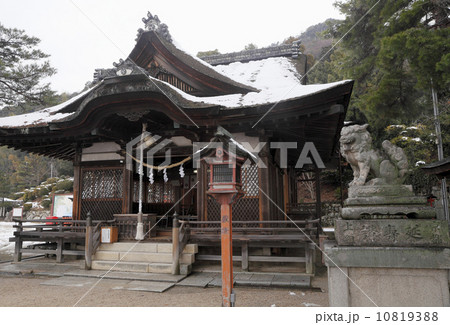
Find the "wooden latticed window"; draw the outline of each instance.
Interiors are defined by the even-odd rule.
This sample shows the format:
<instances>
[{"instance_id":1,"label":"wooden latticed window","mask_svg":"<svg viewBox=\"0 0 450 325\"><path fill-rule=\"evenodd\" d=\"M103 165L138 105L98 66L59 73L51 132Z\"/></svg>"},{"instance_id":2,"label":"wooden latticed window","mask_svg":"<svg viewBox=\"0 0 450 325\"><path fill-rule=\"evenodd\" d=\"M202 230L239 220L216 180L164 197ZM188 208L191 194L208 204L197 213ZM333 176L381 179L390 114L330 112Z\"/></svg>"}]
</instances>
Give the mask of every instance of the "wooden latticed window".
<instances>
[{"instance_id":1,"label":"wooden latticed window","mask_svg":"<svg viewBox=\"0 0 450 325\"><path fill-rule=\"evenodd\" d=\"M259 197L259 192L258 181L259 183L258 174L258 169L257 165L251 165L249 166L243 166L241 169L241 175L243 187L243 190L246 198L255 198Z\"/></svg>"},{"instance_id":2,"label":"wooden latticed window","mask_svg":"<svg viewBox=\"0 0 450 325\"><path fill-rule=\"evenodd\" d=\"M168 182L166 183L160 182L156 182L148 185L148 189L147 202L150 203L175 203L175 192L172 183Z\"/></svg>"},{"instance_id":3,"label":"wooden latticed window","mask_svg":"<svg viewBox=\"0 0 450 325\"><path fill-rule=\"evenodd\" d=\"M123 168L82 168L82 179L81 202L81 219L86 219L88 211L90 212L93 219L96 220L104 220L113 219L113 214L122 213L123 197Z\"/></svg>"},{"instance_id":4,"label":"wooden latticed window","mask_svg":"<svg viewBox=\"0 0 450 325\"><path fill-rule=\"evenodd\" d=\"M144 192L143 202L152 204L167 203L175 203L175 191L173 186L171 182L166 183L162 182L156 182L152 184L148 183L144 183L144 188L143 192ZM133 202L139 202L139 181L135 180L133 185Z\"/></svg>"}]
</instances>

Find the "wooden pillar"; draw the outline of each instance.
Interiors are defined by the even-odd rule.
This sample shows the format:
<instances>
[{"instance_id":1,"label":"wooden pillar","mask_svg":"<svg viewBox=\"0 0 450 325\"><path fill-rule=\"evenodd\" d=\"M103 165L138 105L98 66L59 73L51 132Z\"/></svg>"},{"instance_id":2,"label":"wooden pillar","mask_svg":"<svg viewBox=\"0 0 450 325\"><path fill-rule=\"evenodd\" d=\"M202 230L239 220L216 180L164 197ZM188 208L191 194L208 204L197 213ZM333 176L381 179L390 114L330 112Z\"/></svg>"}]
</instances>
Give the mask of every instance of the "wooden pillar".
<instances>
[{"instance_id":1,"label":"wooden pillar","mask_svg":"<svg viewBox=\"0 0 450 325\"><path fill-rule=\"evenodd\" d=\"M197 210L198 220L205 221L207 220L207 200L206 191L208 186L207 181L207 169L206 165L202 162L201 161L200 166L200 167L197 172L197 178L198 182L197 187Z\"/></svg>"},{"instance_id":2,"label":"wooden pillar","mask_svg":"<svg viewBox=\"0 0 450 325\"><path fill-rule=\"evenodd\" d=\"M316 187L315 185L316 195L316 218L321 218L321 195L320 178L321 172L319 168L316 168L315 171L315 179Z\"/></svg>"},{"instance_id":3,"label":"wooden pillar","mask_svg":"<svg viewBox=\"0 0 450 325\"><path fill-rule=\"evenodd\" d=\"M82 190L81 155L81 148L77 147L73 163L74 171L73 194L73 205L72 218L75 220L81 220L81 202Z\"/></svg>"},{"instance_id":4,"label":"wooden pillar","mask_svg":"<svg viewBox=\"0 0 450 325\"><path fill-rule=\"evenodd\" d=\"M92 266L92 259L93 233L92 235L93 229L92 224L92 220L90 216L88 216L86 220L86 225L85 246L85 269L87 270L91 270Z\"/></svg>"},{"instance_id":5,"label":"wooden pillar","mask_svg":"<svg viewBox=\"0 0 450 325\"><path fill-rule=\"evenodd\" d=\"M267 144L260 152L259 156L266 168L259 168L259 185L261 189L264 193L260 192L259 196L260 204L260 220L270 220L271 216L271 203L267 196L271 196L270 189L270 177L271 173L270 154L269 149Z\"/></svg>"},{"instance_id":6,"label":"wooden pillar","mask_svg":"<svg viewBox=\"0 0 450 325\"><path fill-rule=\"evenodd\" d=\"M283 180L283 191L284 207L284 211L286 215L288 213L289 197L289 176L288 169L284 169ZM284 217L285 221L287 219L285 215Z\"/></svg>"},{"instance_id":7,"label":"wooden pillar","mask_svg":"<svg viewBox=\"0 0 450 325\"><path fill-rule=\"evenodd\" d=\"M56 259L57 264L58 263L62 263L63 261L63 251L64 241L63 237L61 237L57 239ZM59 222L58 225L58 231L61 236L63 232L63 226L62 222Z\"/></svg>"},{"instance_id":8,"label":"wooden pillar","mask_svg":"<svg viewBox=\"0 0 450 325\"><path fill-rule=\"evenodd\" d=\"M124 214L131 214L132 212L133 196L133 172L130 170L126 169L126 166L124 166L124 181L123 204L123 208L122 210Z\"/></svg>"},{"instance_id":9,"label":"wooden pillar","mask_svg":"<svg viewBox=\"0 0 450 325\"><path fill-rule=\"evenodd\" d=\"M23 230L22 223L22 221L19 222L19 227L16 228L16 232L18 232L18 235L15 236L15 245L14 258L14 262L20 262L22 258L22 252L21 252L23 244L21 234Z\"/></svg>"},{"instance_id":10,"label":"wooden pillar","mask_svg":"<svg viewBox=\"0 0 450 325\"><path fill-rule=\"evenodd\" d=\"M232 252L233 254L232 245L232 211L231 204L222 202L221 205L221 245L222 267L222 295L223 299L222 306L225 307L231 307L232 305L231 297L233 286L233 271Z\"/></svg>"},{"instance_id":11,"label":"wooden pillar","mask_svg":"<svg viewBox=\"0 0 450 325\"><path fill-rule=\"evenodd\" d=\"M319 219L319 223L315 225L317 226L316 234L316 238L319 238L319 225L321 225L321 220L322 212L321 207L322 209L321 200L321 186L320 181L321 171L320 169L316 167L315 172L316 193L316 219Z\"/></svg>"}]
</instances>

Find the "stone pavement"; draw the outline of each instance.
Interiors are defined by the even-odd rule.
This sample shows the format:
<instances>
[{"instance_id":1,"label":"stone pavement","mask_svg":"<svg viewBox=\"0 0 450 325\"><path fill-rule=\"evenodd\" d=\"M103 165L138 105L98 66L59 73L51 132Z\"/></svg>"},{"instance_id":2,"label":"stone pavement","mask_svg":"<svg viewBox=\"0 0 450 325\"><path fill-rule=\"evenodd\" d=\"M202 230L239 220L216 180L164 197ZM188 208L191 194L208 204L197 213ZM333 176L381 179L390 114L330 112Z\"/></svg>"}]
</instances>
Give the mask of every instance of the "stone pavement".
<instances>
[{"instance_id":1,"label":"stone pavement","mask_svg":"<svg viewBox=\"0 0 450 325\"><path fill-rule=\"evenodd\" d=\"M188 276L183 275L179 275L110 271L110 272L98 270L84 270L84 260L78 260L68 261L64 263L56 263L52 260L42 258L24 261L17 263L4 263L0 264L0 275L28 275L54 277L46 280L41 283L43 285L88 287L96 284L101 279L103 279L115 282L113 289L120 290L163 292L174 286L207 287L214 287L221 286L221 273L216 271L207 271L195 272ZM234 277L234 285L238 286L273 287L288 287L292 288L307 287L311 287L311 277L304 275L281 273L235 272Z\"/></svg>"},{"instance_id":2,"label":"stone pavement","mask_svg":"<svg viewBox=\"0 0 450 325\"><path fill-rule=\"evenodd\" d=\"M306 275L291 274L285 273L238 272L234 272L234 286L277 287L306 288L311 286L311 277ZM180 286L213 287L222 285L221 276L221 272L212 272L204 271L202 272L194 273L185 279L180 281L175 285Z\"/></svg>"}]
</instances>

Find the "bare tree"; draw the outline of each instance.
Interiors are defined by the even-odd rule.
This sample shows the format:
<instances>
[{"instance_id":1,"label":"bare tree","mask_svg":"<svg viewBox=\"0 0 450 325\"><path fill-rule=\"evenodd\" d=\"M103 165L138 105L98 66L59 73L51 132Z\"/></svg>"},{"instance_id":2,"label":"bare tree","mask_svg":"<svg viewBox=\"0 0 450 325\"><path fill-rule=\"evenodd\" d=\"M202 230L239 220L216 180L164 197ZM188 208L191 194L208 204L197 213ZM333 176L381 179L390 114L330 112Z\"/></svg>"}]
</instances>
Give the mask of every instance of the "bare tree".
<instances>
[{"instance_id":1,"label":"bare tree","mask_svg":"<svg viewBox=\"0 0 450 325\"><path fill-rule=\"evenodd\" d=\"M312 200L316 200L316 193L315 188L314 173L312 172L303 172L299 175L298 180L299 186L305 188L308 192L309 193Z\"/></svg>"}]
</instances>

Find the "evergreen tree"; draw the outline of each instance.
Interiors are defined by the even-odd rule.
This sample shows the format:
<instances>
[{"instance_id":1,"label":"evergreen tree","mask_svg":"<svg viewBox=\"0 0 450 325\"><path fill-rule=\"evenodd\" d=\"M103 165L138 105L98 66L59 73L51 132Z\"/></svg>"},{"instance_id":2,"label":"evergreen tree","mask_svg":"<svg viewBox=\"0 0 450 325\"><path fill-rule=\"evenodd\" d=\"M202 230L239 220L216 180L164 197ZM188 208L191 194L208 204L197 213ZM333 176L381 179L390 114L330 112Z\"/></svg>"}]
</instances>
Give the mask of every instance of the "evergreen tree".
<instances>
[{"instance_id":1,"label":"evergreen tree","mask_svg":"<svg viewBox=\"0 0 450 325\"><path fill-rule=\"evenodd\" d=\"M221 54L218 50L219 49L214 49L216 50L200 51L198 52L196 56L200 58L203 57L212 55L216 55Z\"/></svg>"},{"instance_id":2,"label":"evergreen tree","mask_svg":"<svg viewBox=\"0 0 450 325\"><path fill-rule=\"evenodd\" d=\"M445 96L449 85L450 63L449 10L445 0L400 0L396 1L380 0L343 0L336 3L337 7L346 15L345 21L335 27L333 37L338 38L343 37L341 44L334 54L339 53L340 60L332 60L332 65L341 78L350 78L356 80L350 111L362 110L376 134L381 134L387 125L395 123L411 123L423 113L432 114L431 97L431 79L440 96Z\"/></svg>"},{"instance_id":3,"label":"evergreen tree","mask_svg":"<svg viewBox=\"0 0 450 325\"><path fill-rule=\"evenodd\" d=\"M43 84L42 80L47 77L51 76L57 71L51 67L48 61L41 61L49 56L36 48L40 41L38 38L26 35L24 31L13 28L9 29L0 24L0 109L6 106L13 106L23 104L24 102L35 103L42 103L45 96L52 92L48 84Z\"/></svg>"}]
</instances>

